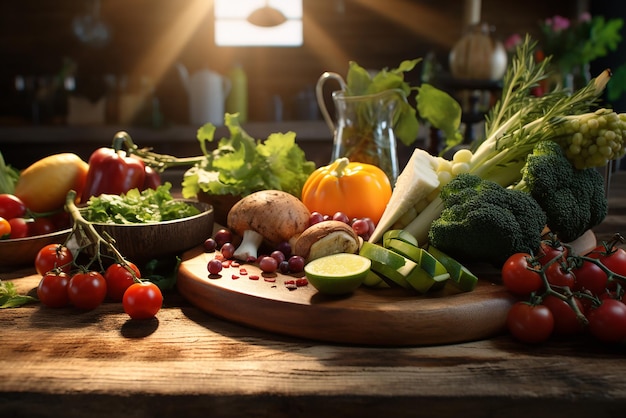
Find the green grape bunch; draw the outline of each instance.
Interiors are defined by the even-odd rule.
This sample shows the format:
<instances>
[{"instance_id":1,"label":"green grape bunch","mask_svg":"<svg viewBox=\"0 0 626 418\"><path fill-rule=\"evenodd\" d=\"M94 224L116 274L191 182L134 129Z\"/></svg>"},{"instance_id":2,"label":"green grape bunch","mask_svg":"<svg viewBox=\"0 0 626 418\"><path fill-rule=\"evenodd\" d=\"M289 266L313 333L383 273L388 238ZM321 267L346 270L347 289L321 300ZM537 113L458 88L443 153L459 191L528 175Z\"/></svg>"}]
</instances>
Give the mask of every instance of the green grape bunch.
<instances>
[{"instance_id":1,"label":"green grape bunch","mask_svg":"<svg viewBox=\"0 0 626 418\"><path fill-rule=\"evenodd\" d=\"M626 114L619 114L611 110L602 108L594 112L563 117L558 123L554 124L556 136L552 139L558 143L565 152L567 157L577 169L600 167L607 165L609 161L622 158L626 153Z\"/></svg>"}]
</instances>

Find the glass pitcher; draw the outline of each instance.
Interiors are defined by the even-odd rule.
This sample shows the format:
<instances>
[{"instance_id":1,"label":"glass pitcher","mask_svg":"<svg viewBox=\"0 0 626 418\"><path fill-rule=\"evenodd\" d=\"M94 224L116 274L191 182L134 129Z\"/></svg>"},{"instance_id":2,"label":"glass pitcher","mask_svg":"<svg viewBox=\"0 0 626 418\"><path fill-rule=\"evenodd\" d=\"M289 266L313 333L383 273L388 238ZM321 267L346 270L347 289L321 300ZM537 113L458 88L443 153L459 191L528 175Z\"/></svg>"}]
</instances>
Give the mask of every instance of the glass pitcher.
<instances>
[{"instance_id":1,"label":"glass pitcher","mask_svg":"<svg viewBox=\"0 0 626 418\"><path fill-rule=\"evenodd\" d=\"M333 134L333 146L331 162L341 157L346 157L352 162L358 162L376 165L386 173L392 185L395 184L399 171L395 136L393 128L395 111L399 100L406 100L401 90L386 90L375 94L355 96L346 95L344 80L336 73L324 73L318 81L316 92L318 102L323 116ZM325 104L322 87L325 81L332 78L338 81L343 89L332 92L332 98L336 113L336 124L332 119Z\"/></svg>"}]
</instances>

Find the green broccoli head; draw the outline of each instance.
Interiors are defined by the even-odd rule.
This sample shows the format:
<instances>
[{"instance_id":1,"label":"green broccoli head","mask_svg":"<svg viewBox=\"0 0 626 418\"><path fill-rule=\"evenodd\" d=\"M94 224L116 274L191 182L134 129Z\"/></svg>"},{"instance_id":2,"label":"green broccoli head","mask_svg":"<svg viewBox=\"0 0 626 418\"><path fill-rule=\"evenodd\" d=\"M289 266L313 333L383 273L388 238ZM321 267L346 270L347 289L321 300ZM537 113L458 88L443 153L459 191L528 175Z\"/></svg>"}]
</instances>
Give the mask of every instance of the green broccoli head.
<instances>
[{"instance_id":1,"label":"green broccoli head","mask_svg":"<svg viewBox=\"0 0 626 418\"><path fill-rule=\"evenodd\" d=\"M539 204L546 214L548 227L561 241L570 242L581 236L586 231L602 222L608 213L608 204L604 189L604 181L602 176L595 168L576 169L567 158L560 146L554 141L543 141L536 145L533 151L527 158L526 164L522 172L522 183L525 183L525 189Z\"/></svg>"},{"instance_id":2,"label":"green broccoli head","mask_svg":"<svg viewBox=\"0 0 626 418\"><path fill-rule=\"evenodd\" d=\"M500 267L508 257L517 252L534 252L539 248L542 231L546 222L546 216L536 201L526 193L519 191L505 188L494 182L483 180L479 177L471 174L460 174L449 183L442 188L440 195L445 206L440 217L433 222L429 231L429 240L432 245L460 260L468 262L488 262Z\"/></svg>"}]
</instances>

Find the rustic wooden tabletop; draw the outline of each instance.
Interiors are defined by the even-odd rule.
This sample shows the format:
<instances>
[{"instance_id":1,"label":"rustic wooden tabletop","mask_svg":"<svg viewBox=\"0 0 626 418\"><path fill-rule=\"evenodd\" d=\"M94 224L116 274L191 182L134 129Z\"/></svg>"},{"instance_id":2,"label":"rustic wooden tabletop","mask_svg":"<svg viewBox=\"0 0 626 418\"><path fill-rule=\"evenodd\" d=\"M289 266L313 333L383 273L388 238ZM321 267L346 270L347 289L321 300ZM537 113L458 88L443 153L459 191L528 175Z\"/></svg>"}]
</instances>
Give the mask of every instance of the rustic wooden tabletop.
<instances>
[{"instance_id":1,"label":"rustic wooden tabletop","mask_svg":"<svg viewBox=\"0 0 626 418\"><path fill-rule=\"evenodd\" d=\"M585 337L557 339L535 346L519 344L505 333L489 339L445 345L379 348L366 346L324 343L260 331L205 314L175 292L167 295L157 319L136 322L129 320L119 304L109 302L90 312L78 312L72 309L45 309L37 304L0 311L0 416L5 417L238 417L391 417L410 416L451 417L525 417L533 416L602 417L623 416L626 405L626 346L605 346ZM609 217L595 230L599 239L608 239L614 232L626 232L626 172L612 176ZM2 273L0 279L12 281L21 292L32 292L40 280L32 268Z\"/></svg>"}]
</instances>

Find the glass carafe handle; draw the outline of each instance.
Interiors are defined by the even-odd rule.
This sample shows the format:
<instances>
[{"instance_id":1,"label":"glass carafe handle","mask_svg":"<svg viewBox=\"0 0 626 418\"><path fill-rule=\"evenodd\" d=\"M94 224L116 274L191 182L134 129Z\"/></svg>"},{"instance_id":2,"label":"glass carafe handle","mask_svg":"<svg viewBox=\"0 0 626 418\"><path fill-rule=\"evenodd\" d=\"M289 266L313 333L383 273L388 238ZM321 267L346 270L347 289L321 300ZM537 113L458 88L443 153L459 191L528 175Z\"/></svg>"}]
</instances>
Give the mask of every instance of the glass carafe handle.
<instances>
[{"instance_id":1,"label":"glass carafe handle","mask_svg":"<svg viewBox=\"0 0 626 418\"><path fill-rule=\"evenodd\" d=\"M316 87L316 98L323 117L332 133L336 132L335 131L335 126L326 106L324 98L324 94L323 89L324 84L328 79L332 79L336 80L339 84L342 91L346 89L346 84L343 78L339 74L332 72L324 72L320 77L317 82Z\"/></svg>"}]
</instances>

